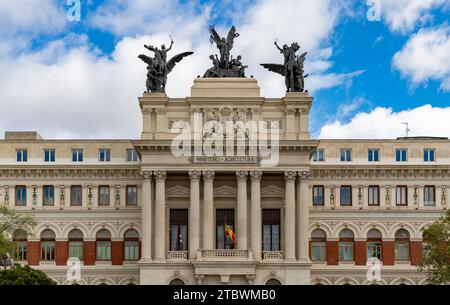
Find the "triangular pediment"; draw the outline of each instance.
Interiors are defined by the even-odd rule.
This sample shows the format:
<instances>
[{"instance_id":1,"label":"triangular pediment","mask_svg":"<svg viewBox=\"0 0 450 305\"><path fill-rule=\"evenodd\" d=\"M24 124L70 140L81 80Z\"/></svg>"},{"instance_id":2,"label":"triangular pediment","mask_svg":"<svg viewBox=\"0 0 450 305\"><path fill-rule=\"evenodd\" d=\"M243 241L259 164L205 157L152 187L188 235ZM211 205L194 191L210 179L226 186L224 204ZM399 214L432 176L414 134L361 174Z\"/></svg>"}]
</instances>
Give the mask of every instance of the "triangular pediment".
<instances>
[{"instance_id":1,"label":"triangular pediment","mask_svg":"<svg viewBox=\"0 0 450 305\"><path fill-rule=\"evenodd\" d=\"M180 185L176 185L167 189L166 194L167 197L190 197L190 192L189 188Z\"/></svg>"},{"instance_id":2,"label":"triangular pediment","mask_svg":"<svg viewBox=\"0 0 450 305\"><path fill-rule=\"evenodd\" d=\"M215 188L214 193L214 197L236 197L237 195L236 189L232 187L228 186L221 186L217 188Z\"/></svg>"},{"instance_id":3,"label":"triangular pediment","mask_svg":"<svg viewBox=\"0 0 450 305\"><path fill-rule=\"evenodd\" d=\"M276 186L272 185L266 187L264 187L261 192L261 197L272 198L283 198L284 196L284 190Z\"/></svg>"}]
</instances>

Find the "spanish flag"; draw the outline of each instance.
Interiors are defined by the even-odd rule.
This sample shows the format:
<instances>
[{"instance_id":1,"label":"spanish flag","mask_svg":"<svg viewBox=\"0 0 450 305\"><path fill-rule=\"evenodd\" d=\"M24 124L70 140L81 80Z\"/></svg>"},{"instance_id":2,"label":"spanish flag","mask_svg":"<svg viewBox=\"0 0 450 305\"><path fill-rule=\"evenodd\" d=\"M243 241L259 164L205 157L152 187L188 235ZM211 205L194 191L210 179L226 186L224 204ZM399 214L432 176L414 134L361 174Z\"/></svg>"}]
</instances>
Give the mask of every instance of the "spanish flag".
<instances>
[{"instance_id":1,"label":"spanish flag","mask_svg":"<svg viewBox=\"0 0 450 305\"><path fill-rule=\"evenodd\" d=\"M226 236L228 236L231 240L233 244L233 248L236 248L236 238L235 234L229 226L225 223L225 232Z\"/></svg>"}]
</instances>

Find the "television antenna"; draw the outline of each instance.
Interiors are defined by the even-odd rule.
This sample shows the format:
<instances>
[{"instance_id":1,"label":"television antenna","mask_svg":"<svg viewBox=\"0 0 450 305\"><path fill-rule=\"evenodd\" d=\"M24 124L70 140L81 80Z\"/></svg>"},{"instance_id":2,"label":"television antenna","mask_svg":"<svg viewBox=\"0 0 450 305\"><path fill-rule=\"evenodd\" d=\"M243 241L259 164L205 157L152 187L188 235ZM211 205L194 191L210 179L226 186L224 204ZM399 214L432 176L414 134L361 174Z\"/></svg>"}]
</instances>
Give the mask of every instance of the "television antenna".
<instances>
[{"instance_id":1,"label":"television antenna","mask_svg":"<svg viewBox=\"0 0 450 305\"><path fill-rule=\"evenodd\" d=\"M408 122L404 122L401 124L405 125L405 134L407 139L409 136L409 132L410 134L411 130L409 127L409 123Z\"/></svg>"}]
</instances>

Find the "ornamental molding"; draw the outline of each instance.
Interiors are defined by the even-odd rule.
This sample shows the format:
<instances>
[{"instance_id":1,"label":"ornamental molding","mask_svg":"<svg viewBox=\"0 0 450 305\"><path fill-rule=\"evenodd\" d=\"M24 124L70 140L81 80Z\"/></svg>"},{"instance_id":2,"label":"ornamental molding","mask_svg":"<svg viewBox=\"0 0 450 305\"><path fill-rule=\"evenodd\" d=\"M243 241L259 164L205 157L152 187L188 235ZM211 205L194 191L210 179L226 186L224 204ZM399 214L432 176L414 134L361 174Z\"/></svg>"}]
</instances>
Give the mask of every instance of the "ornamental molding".
<instances>
[{"instance_id":1,"label":"ornamental molding","mask_svg":"<svg viewBox=\"0 0 450 305\"><path fill-rule=\"evenodd\" d=\"M285 180L288 181L295 181L297 174L297 172L293 171L286 171L284 174Z\"/></svg>"},{"instance_id":2,"label":"ornamental molding","mask_svg":"<svg viewBox=\"0 0 450 305\"><path fill-rule=\"evenodd\" d=\"M24 168L18 167L11 169L0 169L0 176L4 179L33 179L37 180L46 179L94 179L138 179L139 177L139 171L137 167L129 168L124 168L120 167L116 168L112 168L107 166L101 166L94 168L69 168L72 166L67 166L63 168L52 168L52 165L44 168Z\"/></svg>"},{"instance_id":3,"label":"ornamental molding","mask_svg":"<svg viewBox=\"0 0 450 305\"><path fill-rule=\"evenodd\" d=\"M238 181L242 182L243 181L247 181L248 175L249 174L248 171L237 171L236 173L236 177Z\"/></svg>"},{"instance_id":4,"label":"ornamental molding","mask_svg":"<svg viewBox=\"0 0 450 305\"><path fill-rule=\"evenodd\" d=\"M201 177L201 171L195 170L188 172L190 179L191 180L199 181Z\"/></svg>"},{"instance_id":5,"label":"ornamental molding","mask_svg":"<svg viewBox=\"0 0 450 305\"><path fill-rule=\"evenodd\" d=\"M206 170L208 171L203 171L202 174L205 181L213 181L215 177L215 173L214 171Z\"/></svg>"},{"instance_id":6,"label":"ornamental molding","mask_svg":"<svg viewBox=\"0 0 450 305\"><path fill-rule=\"evenodd\" d=\"M252 181L261 181L262 177L262 171L250 171L250 176Z\"/></svg>"},{"instance_id":7,"label":"ornamental molding","mask_svg":"<svg viewBox=\"0 0 450 305\"><path fill-rule=\"evenodd\" d=\"M166 180L167 176L167 172L165 171L157 170L159 171L154 171L155 180L159 181L163 181Z\"/></svg>"}]
</instances>

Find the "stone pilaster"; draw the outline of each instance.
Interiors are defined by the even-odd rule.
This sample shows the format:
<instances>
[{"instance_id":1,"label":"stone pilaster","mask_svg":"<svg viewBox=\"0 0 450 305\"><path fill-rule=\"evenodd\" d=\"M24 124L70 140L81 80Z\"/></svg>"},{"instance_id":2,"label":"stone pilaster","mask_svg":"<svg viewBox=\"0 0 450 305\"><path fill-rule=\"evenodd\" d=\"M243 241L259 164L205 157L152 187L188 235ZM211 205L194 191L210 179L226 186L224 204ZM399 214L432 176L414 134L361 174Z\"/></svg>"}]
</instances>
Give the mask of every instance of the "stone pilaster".
<instances>
[{"instance_id":1,"label":"stone pilaster","mask_svg":"<svg viewBox=\"0 0 450 305\"><path fill-rule=\"evenodd\" d=\"M285 172L285 259L288 261L296 261L295 248L296 241L295 234L296 229L295 224L296 213L295 204L295 181L297 173L293 171Z\"/></svg>"},{"instance_id":2,"label":"stone pilaster","mask_svg":"<svg viewBox=\"0 0 450 305\"><path fill-rule=\"evenodd\" d=\"M248 248L247 240L247 183L248 171L237 171L236 174L238 187L237 190L237 229L236 227L237 248L243 250Z\"/></svg>"},{"instance_id":3,"label":"stone pilaster","mask_svg":"<svg viewBox=\"0 0 450 305\"><path fill-rule=\"evenodd\" d=\"M166 251L165 242L166 238L165 234L166 224L165 201L165 181L168 174L164 171L155 171L154 174L156 183L155 190L155 253L155 259L160 261L165 260L165 249Z\"/></svg>"},{"instance_id":4,"label":"stone pilaster","mask_svg":"<svg viewBox=\"0 0 450 305\"><path fill-rule=\"evenodd\" d=\"M203 249L214 249L214 227L213 229L214 223L214 207L213 190L213 186L215 174L213 171L203 171L204 187L204 199L203 232Z\"/></svg>"},{"instance_id":5,"label":"stone pilaster","mask_svg":"<svg viewBox=\"0 0 450 305\"><path fill-rule=\"evenodd\" d=\"M298 260L302 262L310 262L309 255L309 202L308 197L310 175L310 171L302 171L298 173L299 179L298 195L297 197L298 201L298 205L297 209L298 213L297 218L298 225L297 238L297 246Z\"/></svg>"},{"instance_id":6,"label":"stone pilaster","mask_svg":"<svg viewBox=\"0 0 450 305\"><path fill-rule=\"evenodd\" d=\"M152 179L152 171L141 171L140 175L142 182L142 211L141 215L142 229L142 234L141 238L142 244L142 252L141 259L147 261L152 259Z\"/></svg>"},{"instance_id":7,"label":"stone pilaster","mask_svg":"<svg viewBox=\"0 0 450 305\"><path fill-rule=\"evenodd\" d=\"M251 215L252 213L251 222L251 247L253 251L255 260L260 260L262 251L261 246L262 217L261 204L261 185L262 171L250 171L251 181Z\"/></svg>"},{"instance_id":8,"label":"stone pilaster","mask_svg":"<svg viewBox=\"0 0 450 305\"><path fill-rule=\"evenodd\" d=\"M189 255L190 259L196 258L197 252L200 247L199 243L200 225L200 183L201 171L189 171L190 183L190 197L189 220Z\"/></svg>"}]
</instances>

